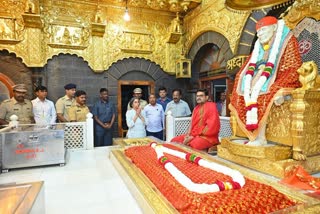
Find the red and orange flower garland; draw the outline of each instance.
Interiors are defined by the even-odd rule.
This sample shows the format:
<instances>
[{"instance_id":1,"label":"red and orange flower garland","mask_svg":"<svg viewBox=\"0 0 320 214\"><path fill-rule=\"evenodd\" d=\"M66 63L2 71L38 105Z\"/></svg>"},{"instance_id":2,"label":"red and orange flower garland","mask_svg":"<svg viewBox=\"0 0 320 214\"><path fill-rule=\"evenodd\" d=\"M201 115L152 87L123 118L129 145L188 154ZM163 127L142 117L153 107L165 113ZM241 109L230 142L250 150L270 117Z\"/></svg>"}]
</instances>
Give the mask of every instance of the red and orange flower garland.
<instances>
[{"instance_id":1,"label":"red and orange flower garland","mask_svg":"<svg viewBox=\"0 0 320 214\"><path fill-rule=\"evenodd\" d=\"M209 162L194 154L182 152L168 148L156 143L157 142L153 142L149 144L155 151L160 164L162 164L164 167L178 182L180 184L189 190L193 192L201 193L201 194L226 190L239 189L245 185L245 180L243 176L240 172L219 164L213 162ZM223 182L219 180L212 184L208 184L204 183L199 184L195 183L188 177L178 169L176 167L165 155L164 157L164 152L174 156L194 163L205 168L211 169L229 176L232 178L232 182Z\"/></svg>"},{"instance_id":2,"label":"red and orange flower garland","mask_svg":"<svg viewBox=\"0 0 320 214\"><path fill-rule=\"evenodd\" d=\"M178 211L182 213L268 213L287 208L296 204L281 193L280 193L270 186L256 182L246 178L246 183L243 188L231 191L223 191L212 193L201 194L189 191L175 180L163 167L158 161L155 151L149 146L136 146L125 150L126 156L147 176ZM172 163L195 183L214 183L218 180L228 181L232 181L231 177L200 166L174 156L166 154ZM163 144L163 146L180 151L184 151L170 144Z\"/></svg>"},{"instance_id":3,"label":"red and orange flower garland","mask_svg":"<svg viewBox=\"0 0 320 214\"><path fill-rule=\"evenodd\" d=\"M257 63L259 55L259 51L263 49L259 39L255 42L255 46L250 59L247 71L245 73L244 98L246 106L246 128L251 131L258 128L258 98L261 90L263 86L269 78L273 72L274 66L281 48L281 40L283 35L283 31L285 27L284 21L280 19L277 23L277 29L276 33L275 38L268 61L265 65L261 75L257 81L253 84L253 78L255 71L257 68Z\"/></svg>"}]
</instances>

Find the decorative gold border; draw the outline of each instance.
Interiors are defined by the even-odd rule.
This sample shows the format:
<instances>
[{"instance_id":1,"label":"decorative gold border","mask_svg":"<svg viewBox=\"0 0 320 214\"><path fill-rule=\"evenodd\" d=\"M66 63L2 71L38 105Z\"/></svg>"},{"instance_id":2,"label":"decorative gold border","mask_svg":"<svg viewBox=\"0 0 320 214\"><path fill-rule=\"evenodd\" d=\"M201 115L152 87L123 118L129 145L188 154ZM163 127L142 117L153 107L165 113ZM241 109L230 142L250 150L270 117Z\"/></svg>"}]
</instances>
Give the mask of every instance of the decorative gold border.
<instances>
[{"instance_id":1,"label":"decorative gold border","mask_svg":"<svg viewBox=\"0 0 320 214\"><path fill-rule=\"evenodd\" d=\"M94 36L103 37L105 33L106 27L106 25L104 24L95 23L91 23L92 32L92 36Z\"/></svg>"},{"instance_id":2,"label":"decorative gold border","mask_svg":"<svg viewBox=\"0 0 320 214\"><path fill-rule=\"evenodd\" d=\"M130 53L145 54L150 54L153 52L150 50L145 50L131 49L121 48L121 52L122 51L126 53Z\"/></svg>"},{"instance_id":3,"label":"decorative gold border","mask_svg":"<svg viewBox=\"0 0 320 214\"><path fill-rule=\"evenodd\" d=\"M13 184L5 185L1 188L4 189L8 188L9 189L20 188L24 187L28 189L25 192L23 198L22 196L22 201L19 202L19 204L14 204L14 206L17 205L17 207L14 213L28 213L31 211L35 201L37 200L42 188L44 184L44 182L42 181L36 181L38 182L33 182L18 184ZM8 201L9 200L4 200L4 202Z\"/></svg>"},{"instance_id":4,"label":"decorative gold border","mask_svg":"<svg viewBox=\"0 0 320 214\"><path fill-rule=\"evenodd\" d=\"M251 146L234 142L231 140L236 140L236 138L223 138L221 141L221 146L229 150L232 154L241 156L250 157L261 159L267 159L271 161L285 160L291 158L292 156L292 148L287 146L275 145L277 144L270 146L271 145L259 146ZM242 138L238 138L239 140L243 140Z\"/></svg>"},{"instance_id":5,"label":"decorative gold border","mask_svg":"<svg viewBox=\"0 0 320 214\"><path fill-rule=\"evenodd\" d=\"M37 28L41 28L42 26L42 24L41 19L39 14L22 14L23 19L26 27Z\"/></svg>"},{"instance_id":6,"label":"decorative gold border","mask_svg":"<svg viewBox=\"0 0 320 214\"><path fill-rule=\"evenodd\" d=\"M16 44L22 41L20 40L6 39L0 39L0 44L10 44L11 45Z\"/></svg>"},{"instance_id":7,"label":"decorative gold border","mask_svg":"<svg viewBox=\"0 0 320 214\"><path fill-rule=\"evenodd\" d=\"M53 48L68 49L83 50L87 48L87 46L73 45L60 44L56 43L48 43L48 47L49 46Z\"/></svg>"},{"instance_id":8,"label":"decorative gold border","mask_svg":"<svg viewBox=\"0 0 320 214\"><path fill-rule=\"evenodd\" d=\"M146 145L156 140L149 137L144 137L146 138L134 138L130 139L126 138L113 138L113 143L114 145L118 145L124 147L129 146L133 146Z\"/></svg>"}]
</instances>

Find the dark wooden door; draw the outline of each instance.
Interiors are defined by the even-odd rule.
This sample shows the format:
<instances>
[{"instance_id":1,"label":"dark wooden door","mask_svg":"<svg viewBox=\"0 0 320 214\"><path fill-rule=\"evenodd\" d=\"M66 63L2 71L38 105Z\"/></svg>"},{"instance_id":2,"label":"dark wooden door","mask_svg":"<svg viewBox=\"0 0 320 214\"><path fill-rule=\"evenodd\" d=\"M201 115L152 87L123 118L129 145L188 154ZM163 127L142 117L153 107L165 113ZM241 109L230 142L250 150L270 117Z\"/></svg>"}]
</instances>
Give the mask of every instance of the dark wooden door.
<instances>
[{"instance_id":1,"label":"dark wooden door","mask_svg":"<svg viewBox=\"0 0 320 214\"><path fill-rule=\"evenodd\" d=\"M142 95L142 99L146 100L148 103L148 97L150 93L154 94L155 90L155 85L154 81L135 81L121 80L119 81L118 82L118 132L120 137L125 137L128 128L126 123L126 119L125 117L127 109L127 106L133 94L133 90L138 87L142 89L143 93Z\"/></svg>"}]
</instances>

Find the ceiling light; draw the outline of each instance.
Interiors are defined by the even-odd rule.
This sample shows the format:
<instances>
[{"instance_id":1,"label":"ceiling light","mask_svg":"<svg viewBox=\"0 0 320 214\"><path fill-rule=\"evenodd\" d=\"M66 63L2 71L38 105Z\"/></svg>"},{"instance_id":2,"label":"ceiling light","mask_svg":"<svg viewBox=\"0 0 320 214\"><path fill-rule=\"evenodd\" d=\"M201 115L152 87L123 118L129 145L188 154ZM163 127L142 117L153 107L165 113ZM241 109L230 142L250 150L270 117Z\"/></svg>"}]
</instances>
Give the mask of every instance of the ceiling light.
<instances>
[{"instance_id":1,"label":"ceiling light","mask_svg":"<svg viewBox=\"0 0 320 214\"><path fill-rule=\"evenodd\" d=\"M123 17L125 21L130 21L130 16L128 12L127 1L127 0L126 1L126 7L124 15L124 17Z\"/></svg>"}]
</instances>

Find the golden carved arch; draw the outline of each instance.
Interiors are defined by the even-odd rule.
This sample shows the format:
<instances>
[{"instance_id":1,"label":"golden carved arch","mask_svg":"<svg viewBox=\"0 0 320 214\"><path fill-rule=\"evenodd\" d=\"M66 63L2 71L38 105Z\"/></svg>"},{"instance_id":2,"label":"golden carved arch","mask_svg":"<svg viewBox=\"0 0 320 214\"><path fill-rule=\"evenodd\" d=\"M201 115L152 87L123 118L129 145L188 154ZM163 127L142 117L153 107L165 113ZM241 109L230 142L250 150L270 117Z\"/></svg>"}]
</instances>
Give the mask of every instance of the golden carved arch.
<instances>
[{"instance_id":1,"label":"golden carved arch","mask_svg":"<svg viewBox=\"0 0 320 214\"><path fill-rule=\"evenodd\" d=\"M28 61L24 58L27 56L23 56L26 54L21 53L21 51L14 50L14 48L13 48L7 47L9 48L0 48L0 51L8 51L9 54L14 54L16 57L17 58L21 59L21 61L24 65L28 66L29 65L25 62Z\"/></svg>"},{"instance_id":2,"label":"golden carved arch","mask_svg":"<svg viewBox=\"0 0 320 214\"><path fill-rule=\"evenodd\" d=\"M185 22L185 27L186 31L185 38L186 41L185 46L188 51L191 46L198 36L207 31L212 31L217 32L224 36L229 42L230 47L233 53L235 52L241 33L243 27L245 22L250 14L249 12L239 13L235 13L227 9L224 4L225 2L222 0L218 0L213 4L208 4L207 6L197 10L197 9L190 13L184 18Z\"/></svg>"},{"instance_id":3,"label":"golden carved arch","mask_svg":"<svg viewBox=\"0 0 320 214\"><path fill-rule=\"evenodd\" d=\"M148 58L144 57L130 56L131 57L127 57L117 58L117 60L113 62L106 68L106 71L110 69L112 66L117 64L126 60L132 59L143 60L147 62L151 63L157 66L159 66L159 68L165 72L166 72L164 68L158 63ZM130 69L126 70L125 71L125 72L130 71Z\"/></svg>"},{"instance_id":4,"label":"golden carved arch","mask_svg":"<svg viewBox=\"0 0 320 214\"><path fill-rule=\"evenodd\" d=\"M202 47L207 44L211 43L214 44L219 47L219 49L223 52L225 57L232 57L233 53L228 42L227 38L222 34L218 32L212 31L206 31L202 33L193 41L191 48L190 46L188 57L189 57L194 60L196 54L197 54L201 47Z\"/></svg>"},{"instance_id":5,"label":"golden carved arch","mask_svg":"<svg viewBox=\"0 0 320 214\"><path fill-rule=\"evenodd\" d=\"M191 48L196 40L202 35L207 32L214 32L218 33L224 37L227 38L227 37L223 31L221 29L217 28L213 28L207 27L202 29L198 32L193 35L192 38L190 38L186 44L186 48L189 52ZM211 41L209 42L213 42L213 43L215 42Z\"/></svg>"}]
</instances>

